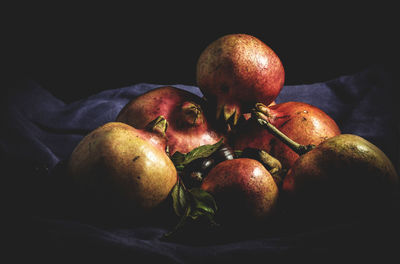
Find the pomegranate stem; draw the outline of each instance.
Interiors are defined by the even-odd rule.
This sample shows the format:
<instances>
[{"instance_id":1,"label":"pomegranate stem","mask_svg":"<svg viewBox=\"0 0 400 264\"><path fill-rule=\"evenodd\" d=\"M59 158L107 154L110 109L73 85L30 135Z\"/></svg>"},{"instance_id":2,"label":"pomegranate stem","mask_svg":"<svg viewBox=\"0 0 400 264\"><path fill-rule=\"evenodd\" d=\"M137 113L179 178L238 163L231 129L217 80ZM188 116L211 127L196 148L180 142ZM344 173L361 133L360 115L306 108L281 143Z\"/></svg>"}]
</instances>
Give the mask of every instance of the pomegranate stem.
<instances>
[{"instance_id":1,"label":"pomegranate stem","mask_svg":"<svg viewBox=\"0 0 400 264\"><path fill-rule=\"evenodd\" d=\"M315 148L315 145L309 144L311 145L303 145L298 143L291 139L283 133L266 119L263 113L262 113L255 110L252 113L252 118L253 118L265 129L266 129L285 144L299 155L302 155L308 152L314 148Z\"/></svg>"},{"instance_id":2,"label":"pomegranate stem","mask_svg":"<svg viewBox=\"0 0 400 264\"><path fill-rule=\"evenodd\" d=\"M145 129L150 132L153 132L162 136L164 136L168 126L168 123L166 119L162 116L159 116L146 125Z\"/></svg>"}]
</instances>

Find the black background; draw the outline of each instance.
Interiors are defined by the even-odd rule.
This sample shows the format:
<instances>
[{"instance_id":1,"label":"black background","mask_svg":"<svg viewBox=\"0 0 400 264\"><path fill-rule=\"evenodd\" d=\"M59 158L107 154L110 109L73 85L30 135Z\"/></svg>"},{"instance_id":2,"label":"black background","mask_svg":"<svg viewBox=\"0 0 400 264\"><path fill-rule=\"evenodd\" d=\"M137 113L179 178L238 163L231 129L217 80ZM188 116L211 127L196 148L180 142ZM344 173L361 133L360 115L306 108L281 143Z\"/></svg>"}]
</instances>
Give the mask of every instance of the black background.
<instances>
[{"instance_id":1,"label":"black background","mask_svg":"<svg viewBox=\"0 0 400 264\"><path fill-rule=\"evenodd\" d=\"M311 83L328 80L344 74L351 74L374 64L384 64L388 70L395 70L397 53L396 16L394 7L374 3L359 5L341 5L325 4L321 6L296 6L292 4L283 4L279 6L271 6L268 2L257 5L240 2L223 6L196 4L175 7L155 3L143 5L120 7L113 7L105 5L81 6L60 5L39 7L35 5L4 9L6 15L5 22L6 28L3 39L6 68L6 79L12 81L9 87L13 86L15 80L33 79L60 99L68 102L83 98L103 90L118 88L136 83L145 82L160 84L184 84L195 85L195 72L196 62L203 49L217 38L230 33L246 33L256 36L272 48L282 60L286 74L285 84L296 84Z\"/></svg>"}]
</instances>

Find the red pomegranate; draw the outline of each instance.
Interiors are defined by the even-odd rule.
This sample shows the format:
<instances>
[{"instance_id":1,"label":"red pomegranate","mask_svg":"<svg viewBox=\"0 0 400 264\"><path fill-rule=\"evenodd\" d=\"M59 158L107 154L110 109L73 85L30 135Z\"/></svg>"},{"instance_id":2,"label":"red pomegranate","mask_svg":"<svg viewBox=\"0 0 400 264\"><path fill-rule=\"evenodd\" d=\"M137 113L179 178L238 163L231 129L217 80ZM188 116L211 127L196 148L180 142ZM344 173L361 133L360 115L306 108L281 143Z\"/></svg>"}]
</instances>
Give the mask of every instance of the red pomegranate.
<instances>
[{"instance_id":1,"label":"red pomegranate","mask_svg":"<svg viewBox=\"0 0 400 264\"><path fill-rule=\"evenodd\" d=\"M284 68L279 58L270 47L256 37L245 34L230 34L222 37L216 40L206 47L198 59L196 72L197 84L205 96L216 108L215 110L217 119L223 118L230 126L235 125L238 119L241 114L249 111L254 104L258 102L268 105L278 96L284 83Z\"/></svg>"},{"instance_id":2,"label":"red pomegranate","mask_svg":"<svg viewBox=\"0 0 400 264\"><path fill-rule=\"evenodd\" d=\"M130 101L120 112L115 120L125 123L139 129L143 128L152 120L158 116L162 116L168 121L168 128L166 132L166 136L168 141L169 151L171 155L177 151L186 153L197 147L207 144L214 144L224 137L222 134L218 133L207 119L201 106L203 99L187 91L171 86L163 86L150 91L139 96Z\"/></svg>"},{"instance_id":3,"label":"red pomegranate","mask_svg":"<svg viewBox=\"0 0 400 264\"><path fill-rule=\"evenodd\" d=\"M262 111L268 121L276 127L283 133L297 143L305 145L312 144L317 145L327 139L340 134L340 130L337 124L330 116L320 109L310 104L299 102L286 102L266 107L262 107ZM241 150L247 147L263 149L279 160L284 168L289 169L294 163L298 159L299 155L262 127L254 120L251 118L237 126L237 130L233 137L233 145L235 150Z\"/></svg>"},{"instance_id":4,"label":"red pomegranate","mask_svg":"<svg viewBox=\"0 0 400 264\"><path fill-rule=\"evenodd\" d=\"M278 195L278 188L274 180L271 175L261 163L256 160L247 158L238 158L236 159L226 160L219 163L210 171L202 182L201 189L210 193L215 197L218 208L218 216L224 224L237 224L242 225L249 222L255 223L265 219L271 216L277 203Z\"/></svg>"}]
</instances>

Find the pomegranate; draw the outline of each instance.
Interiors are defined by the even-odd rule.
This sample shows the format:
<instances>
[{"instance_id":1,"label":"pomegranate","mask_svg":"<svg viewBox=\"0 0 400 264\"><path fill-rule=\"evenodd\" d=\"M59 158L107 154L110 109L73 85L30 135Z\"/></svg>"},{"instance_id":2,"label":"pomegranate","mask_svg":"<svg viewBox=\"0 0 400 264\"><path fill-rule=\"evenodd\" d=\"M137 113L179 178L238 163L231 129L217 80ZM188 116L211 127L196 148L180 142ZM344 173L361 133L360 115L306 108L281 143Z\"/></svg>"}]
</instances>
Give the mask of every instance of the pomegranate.
<instances>
[{"instance_id":1,"label":"pomegranate","mask_svg":"<svg viewBox=\"0 0 400 264\"><path fill-rule=\"evenodd\" d=\"M300 157L289 171L283 182L282 192L286 206L293 212L297 212L301 215L308 215L308 217L317 215L348 219L350 214L366 213L369 217L377 213L377 209L385 209L399 190L399 178L391 161L380 149L360 136L349 134L342 134L328 139Z\"/></svg>"},{"instance_id":2,"label":"pomegranate","mask_svg":"<svg viewBox=\"0 0 400 264\"><path fill-rule=\"evenodd\" d=\"M238 223L243 224L243 221L256 223L269 217L272 213L277 202L278 194L278 188L270 174L262 164L254 159L244 158L238 158L236 159L226 160L219 163L213 168L204 179L201 185L201 189L205 190L213 195L219 208L217 214L221 222L228 223Z\"/></svg>"},{"instance_id":3,"label":"pomegranate","mask_svg":"<svg viewBox=\"0 0 400 264\"><path fill-rule=\"evenodd\" d=\"M168 141L169 151L171 155L177 151L182 153L186 153L199 146L209 144L213 144L225 137L220 133L218 133L216 128L213 127L206 117L201 106L204 103L201 98L187 91L170 86L165 86L150 91L137 97L132 100L121 110L116 119L116 121L125 123L139 129L144 128L146 124L158 116L162 115L168 122L168 128L166 132L166 136Z\"/></svg>"},{"instance_id":4,"label":"pomegranate","mask_svg":"<svg viewBox=\"0 0 400 264\"><path fill-rule=\"evenodd\" d=\"M174 165L165 151L165 143L163 135L165 128L165 119L159 118L146 130L140 130L120 122L110 122L94 130L83 138L72 152L68 164L68 174L74 184L87 201L106 212L125 213L134 213L137 217L143 215L162 204L177 181L177 172Z\"/></svg>"},{"instance_id":5,"label":"pomegranate","mask_svg":"<svg viewBox=\"0 0 400 264\"><path fill-rule=\"evenodd\" d=\"M266 107L261 104L257 104L259 108L269 122L290 138L300 144L310 144L317 145L329 138L341 134L340 130L337 124L330 116L320 109L312 105L300 102L286 102ZM251 118L241 124L237 128L233 141L234 150L242 150L248 147L263 149L279 160L285 169L289 169L298 158L299 156L296 152L291 149L272 134L263 128L254 120Z\"/></svg>"},{"instance_id":6,"label":"pomegranate","mask_svg":"<svg viewBox=\"0 0 400 264\"><path fill-rule=\"evenodd\" d=\"M197 84L200 89L210 103L215 106L217 120L221 118L232 127L236 124L241 114L248 112L255 103L260 102L266 105L271 104L281 91L284 81L284 68L279 58L270 47L257 38L253 36L245 34L230 34L222 37L209 44L201 54L198 60L196 72Z\"/></svg>"}]
</instances>

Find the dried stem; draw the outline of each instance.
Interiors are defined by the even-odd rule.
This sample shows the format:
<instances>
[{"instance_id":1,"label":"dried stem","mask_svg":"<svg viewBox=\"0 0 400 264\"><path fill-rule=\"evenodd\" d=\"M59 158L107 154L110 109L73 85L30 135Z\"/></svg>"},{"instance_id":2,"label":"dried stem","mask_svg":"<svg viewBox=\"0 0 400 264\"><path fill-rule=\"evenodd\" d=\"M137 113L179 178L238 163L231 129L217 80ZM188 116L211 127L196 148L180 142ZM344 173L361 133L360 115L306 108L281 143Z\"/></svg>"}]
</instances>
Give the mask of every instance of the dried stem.
<instances>
[{"instance_id":1,"label":"dried stem","mask_svg":"<svg viewBox=\"0 0 400 264\"><path fill-rule=\"evenodd\" d=\"M268 121L264 114L256 110L253 110L252 114L252 118L253 118L265 129L266 129L285 144L299 155L302 155L308 152L314 148L315 148L315 145L309 144L311 145L302 145L294 141L288 137L277 128Z\"/></svg>"}]
</instances>

